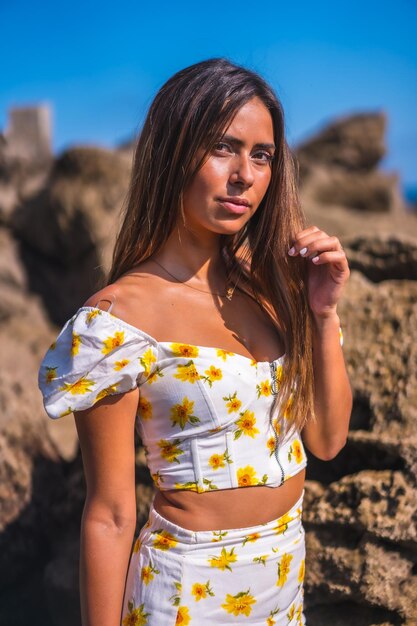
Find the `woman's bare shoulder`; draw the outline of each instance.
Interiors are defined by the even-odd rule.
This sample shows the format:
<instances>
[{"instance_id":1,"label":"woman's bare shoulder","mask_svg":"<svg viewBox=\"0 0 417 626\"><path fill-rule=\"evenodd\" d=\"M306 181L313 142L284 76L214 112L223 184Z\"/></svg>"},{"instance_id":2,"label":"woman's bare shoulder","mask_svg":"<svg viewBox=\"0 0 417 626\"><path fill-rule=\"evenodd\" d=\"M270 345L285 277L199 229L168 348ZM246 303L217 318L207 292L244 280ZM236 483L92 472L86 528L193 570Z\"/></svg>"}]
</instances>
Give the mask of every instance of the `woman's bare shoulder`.
<instances>
[{"instance_id":1,"label":"woman's bare shoulder","mask_svg":"<svg viewBox=\"0 0 417 626\"><path fill-rule=\"evenodd\" d=\"M123 290L120 285L116 283L112 283L99 290L94 293L84 302L83 307L92 307L107 310L111 309L111 305L116 306L116 302L123 300Z\"/></svg>"},{"instance_id":2,"label":"woman's bare shoulder","mask_svg":"<svg viewBox=\"0 0 417 626\"><path fill-rule=\"evenodd\" d=\"M141 322L138 318L138 310L144 308L138 305L138 304L152 299L152 294L155 290L154 280L152 280L152 265L144 262L131 270L112 283L109 284L94 293L85 301L83 306L88 306L103 309L131 324L136 325Z\"/></svg>"}]
</instances>

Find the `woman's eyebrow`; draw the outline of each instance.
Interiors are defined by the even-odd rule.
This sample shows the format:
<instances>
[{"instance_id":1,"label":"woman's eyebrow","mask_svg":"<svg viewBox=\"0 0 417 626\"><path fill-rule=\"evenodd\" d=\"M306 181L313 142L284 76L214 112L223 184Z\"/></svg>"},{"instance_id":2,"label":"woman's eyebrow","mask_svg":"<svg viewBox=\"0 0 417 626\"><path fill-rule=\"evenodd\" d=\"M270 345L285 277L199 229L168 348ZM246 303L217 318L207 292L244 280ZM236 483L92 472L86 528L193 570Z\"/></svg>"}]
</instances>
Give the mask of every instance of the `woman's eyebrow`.
<instances>
[{"instance_id":1,"label":"woman's eyebrow","mask_svg":"<svg viewBox=\"0 0 417 626\"><path fill-rule=\"evenodd\" d=\"M224 140L236 145L240 147L244 146L245 142L231 135L226 134L222 136L222 140ZM274 143L257 143L254 147L266 149L271 149L275 150L276 147Z\"/></svg>"}]
</instances>

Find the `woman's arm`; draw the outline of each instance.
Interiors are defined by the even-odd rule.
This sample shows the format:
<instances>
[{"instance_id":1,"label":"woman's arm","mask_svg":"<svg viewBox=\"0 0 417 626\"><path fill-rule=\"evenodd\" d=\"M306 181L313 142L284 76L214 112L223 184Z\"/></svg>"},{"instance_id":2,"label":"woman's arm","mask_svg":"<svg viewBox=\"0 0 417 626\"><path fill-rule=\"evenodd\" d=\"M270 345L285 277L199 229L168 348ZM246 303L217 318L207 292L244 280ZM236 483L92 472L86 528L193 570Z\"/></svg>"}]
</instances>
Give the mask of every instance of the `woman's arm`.
<instances>
[{"instance_id":1,"label":"woman's arm","mask_svg":"<svg viewBox=\"0 0 417 626\"><path fill-rule=\"evenodd\" d=\"M350 416L352 408L352 393L345 365L339 334L340 321L337 313L326 316L314 316L313 340L314 396L314 405L317 421L309 420L302 431L303 440L307 447L314 455L323 460L329 460L335 457L345 444L348 433Z\"/></svg>"},{"instance_id":2,"label":"woman's arm","mask_svg":"<svg viewBox=\"0 0 417 626\"><path fill-rule=\"evenodd\" d=\"M307 265L307 294L313 322L313 330L314 407L317 421L308 420L302 431L303 440L307 447L314 455L323 460L331 460L346 443L350 415L352 407L352 394L345 366L339 333L340 321L336 311L337 305L350 274L347 258L338 238L327 234L316 226L310 226L296 234L292 246L288 251L289 256L303 257Z\"/></svg>"},{"instance_id":3,"label":"woman's arm","mask_svg":"<svg viewBox=\"0 0 417 626\"><path fill-rule=\"evenodd\" d=\"M124 589L136 521L134 428L139 396L138 388L124 394L109 396L89 409L74 413L82 454L87 487L87 494L81 524L80 580L82 626L120 626Z\"/></svg>"}]
</instances>

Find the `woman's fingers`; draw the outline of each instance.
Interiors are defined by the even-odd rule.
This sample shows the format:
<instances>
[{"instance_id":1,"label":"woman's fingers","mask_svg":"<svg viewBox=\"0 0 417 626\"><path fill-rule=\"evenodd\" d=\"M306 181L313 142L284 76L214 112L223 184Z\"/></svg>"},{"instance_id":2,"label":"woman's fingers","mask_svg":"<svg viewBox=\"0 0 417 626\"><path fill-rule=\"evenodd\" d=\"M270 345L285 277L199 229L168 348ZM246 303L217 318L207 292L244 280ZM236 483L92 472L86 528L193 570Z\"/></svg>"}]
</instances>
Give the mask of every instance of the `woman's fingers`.
<instances>
[{"instance_id":1,"label":"woman's fingers","mask_svg":"<svg viewBox=\"0 0 417 626\"><path fill-rule=\"evenodd\" d=\"M295 241L293 245L287 253L291 256L295 256L299 255L303 257L313 257L320 253L327 251L333 251L342 250L342 247L338 238L333 236L332 238L322 231L317 231L308 235L304 235Z\"/></svg>"},{"instance_id":2,"label":"woman's fingers","mask_svg":"<svg viewBox=\"0 0 417 626\"><path fill-rule=\"evenodd\" d=\"M348 267L347 259L344 251L340 250L338 251L327 251L313 257L311 260L315 265L322 265L328 263L332 264L342 273L344 273Z\"/></svg>"}]
</instances>

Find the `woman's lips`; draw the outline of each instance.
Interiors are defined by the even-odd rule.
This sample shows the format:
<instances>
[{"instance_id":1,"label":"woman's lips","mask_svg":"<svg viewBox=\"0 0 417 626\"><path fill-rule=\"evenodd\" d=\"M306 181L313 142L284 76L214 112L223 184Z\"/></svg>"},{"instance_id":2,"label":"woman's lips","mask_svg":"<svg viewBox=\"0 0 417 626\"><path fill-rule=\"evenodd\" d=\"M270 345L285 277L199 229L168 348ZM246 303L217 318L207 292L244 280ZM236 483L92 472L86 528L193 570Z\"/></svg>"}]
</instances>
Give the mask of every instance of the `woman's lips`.
<instances>
[{"instance_id":1,"label":"woman's lips","mask_svg":"<svg viewBox=\"0 0 417 626\"><path fill-rule=\"evenodd\" d=\"M236 202L234 202L223 200L219 200L219 203L230 212L234 214L238 214L240 215L245 213L250 210L249 209L250 207L246 204L240 204Z\"/></svg>"}]
</instances>

